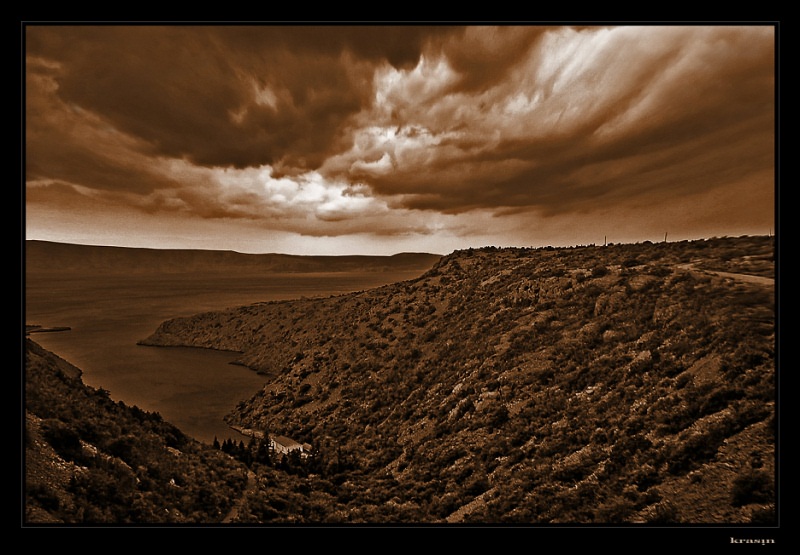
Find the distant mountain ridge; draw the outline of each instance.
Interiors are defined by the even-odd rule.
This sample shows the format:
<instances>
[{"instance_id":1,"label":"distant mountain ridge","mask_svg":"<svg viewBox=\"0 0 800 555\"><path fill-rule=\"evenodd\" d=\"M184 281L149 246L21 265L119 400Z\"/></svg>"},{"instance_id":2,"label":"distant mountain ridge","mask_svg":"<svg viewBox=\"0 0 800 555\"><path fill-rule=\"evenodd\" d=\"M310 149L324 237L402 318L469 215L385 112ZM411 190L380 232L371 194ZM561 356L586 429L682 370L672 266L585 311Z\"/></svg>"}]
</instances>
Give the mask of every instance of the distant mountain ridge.
<instances>
[{"instance_id":1,"label":"distant mountain ridge","mask_svg":"<svg viewBox=\"0 0 800 555\"><path fill-rule=\"evenodd\" d=\"M189 249L160 249L83 245L32 240L27 240L25 262L27 271L44 272L89 271L108 273L176 273L194 271L233 270L261 272L344 272L349 271L426 270L433 266L442 256L428 253L401 253L389 256L371 255L345 255L335 256L297 255L270 253L264 254L249 254L232 251Z\"/></svg>"}]
</instances>

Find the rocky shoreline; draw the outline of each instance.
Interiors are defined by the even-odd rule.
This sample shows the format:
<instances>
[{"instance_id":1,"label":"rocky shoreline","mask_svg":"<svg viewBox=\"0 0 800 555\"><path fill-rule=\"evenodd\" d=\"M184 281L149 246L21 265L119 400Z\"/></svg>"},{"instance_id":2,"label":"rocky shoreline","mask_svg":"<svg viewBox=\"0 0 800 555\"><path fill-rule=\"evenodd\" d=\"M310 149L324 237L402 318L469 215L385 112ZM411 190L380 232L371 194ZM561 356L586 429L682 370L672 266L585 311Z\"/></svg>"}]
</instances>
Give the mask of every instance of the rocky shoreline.
<instances>
[{"instance_id":1,"label":"rocky shoreline","mask_svg":"<svg viewBox=\"0 0 800 555\"><path fill-rule=\"evenodd\" d=\"M62 326L44 327L40 325L26 325L26 335L33 333L45 333L58 332L69 331L72 329L67 326Z\"/></svg>"}]
</instances>

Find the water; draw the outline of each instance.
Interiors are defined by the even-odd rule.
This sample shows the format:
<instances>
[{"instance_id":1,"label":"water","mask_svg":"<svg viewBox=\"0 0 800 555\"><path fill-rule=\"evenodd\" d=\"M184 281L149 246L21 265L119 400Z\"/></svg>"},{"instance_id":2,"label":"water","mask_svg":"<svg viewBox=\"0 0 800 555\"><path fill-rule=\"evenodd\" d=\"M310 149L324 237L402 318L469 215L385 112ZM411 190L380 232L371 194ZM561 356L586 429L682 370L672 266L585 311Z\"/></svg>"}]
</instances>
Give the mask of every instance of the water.
<instances>
[{"instance_id":1,"label":"water","mask_svg":"<svg viewBox=\"0 0 800 555\"><path fill-rule=\"evenodd\" d=\"M68 326L71 331L30 334L31 339L81 369L85 384L109 390L112 399L150 411L154 411L192 437L210 444L214 439L243 438L224 424L223 418L239 401L247 399L261 388L265 378L244 367L230 364L237 354L190 348L166 348L138 346L137 341L150 335L162 321L174 317L266 301L330 295L366 289L418 276L415 272L397 273L365 272L360 273L310 274L226 275L219 273L183 275L134 275L116 276L37 274L26 277L26 323L47 327Z\"/></svg>"}]
</instances>

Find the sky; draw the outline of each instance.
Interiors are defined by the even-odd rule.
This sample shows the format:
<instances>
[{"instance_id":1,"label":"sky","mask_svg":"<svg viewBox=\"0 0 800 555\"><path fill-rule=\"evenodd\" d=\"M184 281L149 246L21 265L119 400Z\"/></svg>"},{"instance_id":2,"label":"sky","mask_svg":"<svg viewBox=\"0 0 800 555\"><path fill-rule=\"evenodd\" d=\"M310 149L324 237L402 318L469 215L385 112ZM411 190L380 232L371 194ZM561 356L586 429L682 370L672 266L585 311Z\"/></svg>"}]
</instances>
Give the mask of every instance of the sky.
<instances>
[{"instance_id":1,"label":"sky","mask_svg":"<svg viewBox=\"0 0 800 555\"><path fill-rule=\"evenodd\" d=\"M774 234L776 223L776 27L771 25L425 25L28 25L24 26L24 209L26 239L134 247L219 249L253 253L340 254L448 253L458 249L486 246L561 246Z\"/></svg>"}]
</instances>

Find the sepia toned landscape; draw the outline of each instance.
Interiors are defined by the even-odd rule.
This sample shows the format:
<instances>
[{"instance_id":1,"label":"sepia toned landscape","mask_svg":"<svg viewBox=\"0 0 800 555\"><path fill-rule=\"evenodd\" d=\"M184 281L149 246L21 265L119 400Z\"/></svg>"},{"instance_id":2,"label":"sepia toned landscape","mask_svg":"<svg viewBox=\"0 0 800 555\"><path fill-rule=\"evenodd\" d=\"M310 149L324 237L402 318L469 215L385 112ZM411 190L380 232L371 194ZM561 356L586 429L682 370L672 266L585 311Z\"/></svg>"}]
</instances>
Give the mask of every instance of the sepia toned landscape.
<instances>
[{"instance_id":1,"label":"sepia toned landscape","mask_svg":"<svg viewBox=\"0 0 800 555\"><path fill-rule=\"evenodd\" d=\"M348 294L257 303L165 321L140 345L213 349L237 354L230 360L249 369L264 382L227 412L224 420L245 437L198 442L152 412L111 400L108 391L81 383L81 371L28 339L26 370L28 517L45 522L435 523L774 523L776 439L774 237L739 237L673 243L547 248L484 248L453 252L416 278ZM291 438L296 448L283 452L267 438Z\"/></svg>"},{"instance_id":2,"label":"sepia toned landscape","mask_svg":"<svg viewBox=\"0 0 800 555\"><path fill-rule=\"evenodd\" d=\"M23 24L25 89L22 383L22 527L151 527L521 529L547 533L662 532L674 543L703 533L712 545L777 543L781 524L779 293L780 245L775 147L775 25L43 25Z\"/></svg>"}]
</instances>

